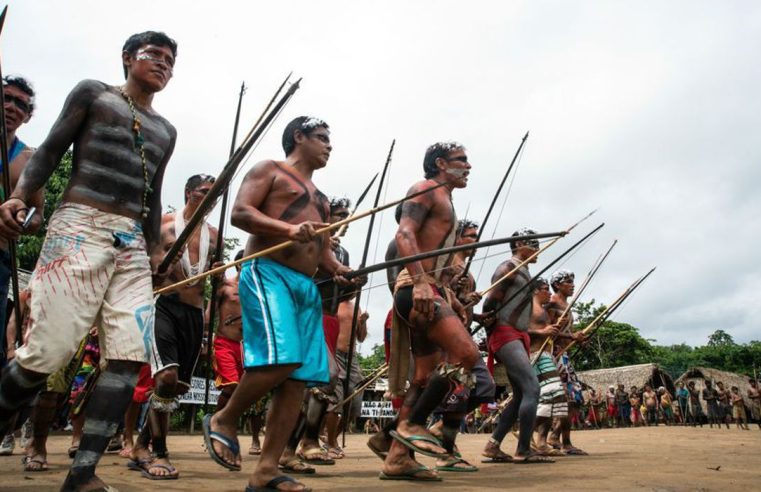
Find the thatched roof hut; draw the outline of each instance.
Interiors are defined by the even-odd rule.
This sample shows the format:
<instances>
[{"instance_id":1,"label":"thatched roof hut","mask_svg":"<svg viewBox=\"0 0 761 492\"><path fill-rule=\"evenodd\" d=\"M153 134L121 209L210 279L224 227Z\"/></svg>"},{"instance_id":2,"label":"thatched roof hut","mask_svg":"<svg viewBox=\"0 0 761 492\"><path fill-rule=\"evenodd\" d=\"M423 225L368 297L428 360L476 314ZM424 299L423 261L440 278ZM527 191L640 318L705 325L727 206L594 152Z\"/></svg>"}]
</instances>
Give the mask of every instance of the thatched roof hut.
<instances>
[{"instance_id":1,"label":"thatched roof hut","mask_svg":"<svg viewBox=\"0 0 761 492\"><path fill-rule=\"evenodd\" d=\"M746 406L750 406L751 402L747 395L747 391L749 387L748 377L743 375L715 369L703 367L694 367L689 369L676 380L677 384L682 382L687 386L691 381L695 381L695 386L701 393L705 386L704 381L709 380L714 384L720 382L724 382L724 387L728 392L733 385L738 387L743 398ZM707 411L706 405L701 396L700 401L704 411Z\"/></svg>"},{"instance_id":2,"label":"thatched roof hut","mask_svg":"<svg viewBox=\"0 0 761 492\"><path fill-rule=\"evenodd\" d=\"M656 389L663 386L673 395L675 391L675 387L674 382L671 377L656 364L652 363L594 370L578 372L577 375L580 381L587 386L603 392L604 393L609 386L616 386L619 384L623 384L627 391L633 386L640 388L647 384Z\"/></svg>"}]
</instances>

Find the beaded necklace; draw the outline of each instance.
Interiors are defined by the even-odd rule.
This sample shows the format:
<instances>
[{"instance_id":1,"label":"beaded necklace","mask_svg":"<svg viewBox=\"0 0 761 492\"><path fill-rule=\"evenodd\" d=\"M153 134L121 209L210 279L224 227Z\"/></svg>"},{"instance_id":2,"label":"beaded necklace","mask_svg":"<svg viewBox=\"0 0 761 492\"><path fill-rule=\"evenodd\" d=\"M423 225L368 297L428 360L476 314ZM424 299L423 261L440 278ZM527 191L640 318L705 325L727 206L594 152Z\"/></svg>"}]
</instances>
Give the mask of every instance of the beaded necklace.
<instances>
[{"instance_id":1,"label":"beaded necklace","mask_svg":"<svg viewBox=\"0 0 761 492\"><path fill-rule=\"evenodd\" d=\"M133 119L132 130L134 134L134 146L141 158L144 182L144 187L142 201L142 210L141 215L143 219L147 219L149 210L147 206L148 196L152 190L150 186L144 147L144 138L141 129L141 121L138 115L132 98L125 92L123 87L119 87L120 94L127 100Z\"/></svg>"}]
</instances>

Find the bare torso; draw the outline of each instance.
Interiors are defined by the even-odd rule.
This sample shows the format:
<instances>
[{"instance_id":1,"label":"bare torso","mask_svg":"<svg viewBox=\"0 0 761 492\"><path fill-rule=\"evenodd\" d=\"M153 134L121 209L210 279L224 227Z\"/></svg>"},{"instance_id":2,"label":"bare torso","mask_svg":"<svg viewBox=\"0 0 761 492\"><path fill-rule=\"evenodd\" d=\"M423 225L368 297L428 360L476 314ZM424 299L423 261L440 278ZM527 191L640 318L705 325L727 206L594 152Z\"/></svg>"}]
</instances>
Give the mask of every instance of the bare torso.
<instances>
[{"instance_id":1,"label":"bare torso","mask_svg":"<svg viewBox=\"0 0 761 492\"><path fill-rule=\"evenodd\" d=\"M271 177L270 188L262 203L257 208L265 215L290 224L297 224L307 221L323 222L327 220L329 207L326 196L318 190L311 180L301 175L294 169L283 162L265 161L256 166L264 166ZM311 277L316 271L321 259L326 238L321 235L306 243L296 242L287 248L269 255L270 258L292 269ZM250 235L246 247L247 255L276 245L288 239L282 235Z\"/></svg>"},{"instance_id":2,"label":"bare torso","mask_svg":"<svg viewBox=\"0 0 761 492\"><path fill-rule=\"evenodd\" d=\"M160 263L175 241L177 236L175 229L175 214L166 214L162 217L161 234L161 246L152 258L155 264ZM205 280L201 280L196 283L183 285L173 291L181 302L203 309ZM199 226L187 242L187 247L183 251L183 256L188 255L191 265L195 265L199 262L200 250L201 227ZM188 278L183 268L181 261L176 261L170 266L165 278L161 281L159 288L171 285ZM209 247L207 259L200 269L201 272L207 271L211 265L215 250L217 237L217 230L209 225Z\"/></svg>"},{"instance_id":3,"label":"bare torso","mask_svg":"<svg viewBox=\"0 0 761 492\"><path fill-rule=\"evenodd\" d=\"M348 353L350 345L351 331L353 321L354 307L354 303L350 301L343 302L339 305L337 315L339 322L339 333L336 346L337 350ZM361 343L365 340L367 333L366 322L358 322L356 340Z\"/></svg>"},{"instance_id":4,"label":"bare torso","mask_svg":"<svg viewBox=\"0 0 761 492\"><path fill-rule=\"evenodd\" d=\"M88 114L75 142L71 178L64 194L63 200L88 205L101 210L140 220L142 209L142 200L145 183L142 160L135 145L135 135L133 131L133 116L127 101L118 88L94 81L87 81L89 92L94 94L87 110ZM154 111L147 111L135 106L136 113L140 120L148 177L150 182L170 147L174 130L168 122Z\"/></svg>"},{"instance_id":5,"label":"bare torso","mask_svg":"<svg viewBox=\"0 0 761 492\"><path fill-rule=\"evenodd\" d=\"M559 335L555 341L555 346L557 351L562 352L567 347L571 340L569 337L573 333L572 329L574 321L573 313L570 310L566 313L569 304L566 297L558 293L554 293L551 298L547 310L553 323L557 323L564 313L568 320L566 323L561 326Z\"/></svg>"},{"instance_id":6,"label":"bare torso","mask_svg":"<svg viewBox=\"0 0 761 492\"><path fill-rule=\"evenodd\" d=\"M62 200L87 205L103 211L129 217L142 222L150 247L157 243L160 224L160 191L165 167L174 147L177 133L170 123L153 110L135 107L144 143L145 169L139 152L133 127L134 120L129 104L118 88L95 80L84 80L72 90L56 123L23 172L14 195L26 200L32 191L42 188L67 149L73 143L73 161L71 177ZM145 206L151 209L147 222L142 216L146 180L150 187Z\"/></svg>"},{"instance_id":7,"label":"bare torso","mask_svg":"<svg viewBox=\"0 0 761 492\"><path fill-rule=\"evenodd\" d=\"M401 239L398 231L396 243L398 257L410 256L418 253L430 251L454 244L454 232L456 225L456 218L450 190L445 187L440 187L415 199L404 202L402 210L402 219L399 230L413 235L416 248L410 246L411 241ZM419 261L422 270L437 278L442 275L443 271L438 269L447 265L446 258L434 257ZM415 193L439 185L435 180L425 180L414 184L407 194ZM416 230L408 226L415 224Z\"/></svg>"},{"instance_id":8,"label":"bare torso","mask_svg":"<svg viewBox=\"0 0 761 492\"><path fill-rule=\"evenodd\" d=\"M529 332L538 329L544 329L550 322L550 318L544 306L534 300L532 303L532 311L530 321L530 327ZM530 333L531 344L530 348L532 352L538 350L546 338L542 336L536 336Z\"/></svg>"},{"instance_id":9,"label":"bare torso","mask_svg":"<svg viewBox=\"0 0 761 492\"><path fill-rule=\"evenodd\" d=\"M242 341L242 331L241 308L238 289L238 278L233 279L226 279L222 287L219 292L219 322L217 330L218 334L233 340L238 341Z\"/></svg>"}]
</instances>

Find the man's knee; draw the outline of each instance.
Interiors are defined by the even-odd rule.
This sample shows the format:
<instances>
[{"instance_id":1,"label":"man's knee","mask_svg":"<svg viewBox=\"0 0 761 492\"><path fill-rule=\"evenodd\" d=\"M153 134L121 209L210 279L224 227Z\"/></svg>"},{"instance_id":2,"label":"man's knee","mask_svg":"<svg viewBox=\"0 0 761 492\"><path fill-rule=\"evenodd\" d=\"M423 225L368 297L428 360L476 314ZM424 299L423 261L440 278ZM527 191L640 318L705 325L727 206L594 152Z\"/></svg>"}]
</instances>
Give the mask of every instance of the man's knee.
<instances>
[{"instance_id":1,"label":"man's knee","mask_svg":"<svg viewBox=\"0 0 761 492\"><path fill-rule=\"evenodd\" d=\"M465 369L469 370L473 368L479 359L480 355L475 345L471 345L468 349L463 355L461 359L461 366Z\"/></svg>"}]
</instances>

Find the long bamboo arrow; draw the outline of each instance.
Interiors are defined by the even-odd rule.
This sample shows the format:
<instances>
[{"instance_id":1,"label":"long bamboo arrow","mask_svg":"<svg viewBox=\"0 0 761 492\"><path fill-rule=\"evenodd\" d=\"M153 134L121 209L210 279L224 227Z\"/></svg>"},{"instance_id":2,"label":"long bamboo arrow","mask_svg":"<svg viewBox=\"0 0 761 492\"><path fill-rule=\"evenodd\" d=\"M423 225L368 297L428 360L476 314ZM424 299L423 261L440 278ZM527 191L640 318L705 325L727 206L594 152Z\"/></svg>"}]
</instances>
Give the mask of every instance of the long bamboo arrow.
<instances>
[{"instance_id":1,"label":"long bamboo arrow","mask_svg":"<svg viewBox=\"0 0 761 492\"><path fill-rule=\"evenodd\" d=\"M350 378L354 353L354 347L356 339L356 334L359 318L361 294L363 292L359 289L354 300L354 307L348 351L346 373L346 378L343 383L343 394L347 395L349 391ZM374 202L373 208L377 208L379 204L388 169L390 165L395 145L395 139L393 139L381 175L381 177ZM364 268L366 265L373 229L375 218L375 213L371 217L367 232L360 268ZM349 404L347 401L343 408L342 445L345 446L345 435L349 419Z\"/></svg>"},{"instance_id":2,"label":"long bamboo arrow","mask_svg":"<svg viewBox=\"0 0 761 492\"><path fill-rule=\"evenodd\" d=\"M165 273L174 259L184 247L196 228L213 208L217 200L229 186L239 166L252 148L271 124L299 87L301 78L290 86L288 90L268 113L272 100L263 114L257 121L242 144L233 154L223 168L212 187L202 201L158 267L158 273ZM273 101L288 81L287 77L273 97Z\"/></svg>"},{"instance_id":3,"label":"long bamboo arrow","mask_svg":"<svg viewBox=\"0 0 761 492\"><path fill-rule=\"evenodd\" d=\"M626 300L657 268L654 267L646 274L637 280L632 284L609 306L605 309L581 331L585 335L587 335L595 332L597 328L603 324ZM574 340L564 349L567 352L576 345L576 341ZM575 356L577 352L573 354Z\"/></svg>"},{"instance_id":4,"label":"long bamboo arrow","mask_svg":"<svg viewBox=\"0 0 761 492\"><path fill-rule=\"evenodd\" d=\"M593 235L599 231L604 225L604 223L602 223L574 244L533 277L525 284L520 288L511 296L496 307L493 311L496 314L504 307L525 290L534 284L535 280L554 265ZM471 331L471 335L473 335L481 329L484 325L479 325Z\"/></svg>"},{"instance_id":5,"label":"long bamboo arrow","mask_svg":"<svg viewBox=\"0 0 761 492\"><path fill-rule=\"evenodd\" d=\"M462 251L472 249L477 249L494 246L516 241L524 241L540 239L553 238L566 235L566 231L555 232L532 234L517 236L508 236L478 243L465 244L438 249L414 255L398 258L373 265L363 268L358 268L344 276L349 279L394 267L411 263L437 256L446 256ZM319 284L330 280L325 280L317 283Z\"/></svg>"},{"instance_id":6,"label":"long bamboo arrow","mask_svg":"<svg viewBox=\"0 0 761 492\"><path fill-rule=\"evenodd\" d=\"M0 156L2 160L3 196L3 202L11 196L12 190L11 186L9 154L7 138L7 131L6 118L4 106L4 89L2 69L2 63L0 62ZM12 292L14 300L14 310L16 327L17 341L20 346L23 340L23 331L21 325L21 315L19 293L19 286L17 260L17 245L15 240L7 239L10 259ZM7 4L0 15L0 35L2 32L8 8ZM0 301L7 303L7 298Z\"/></svg>"},{"instance_id":7,"label":"long bamboo arrow","mask_svg":"<svg viewBox=\"0 0 761 492\"><path fill-rule=\"evenodd\" d=\"M350 279L365 275L389 268L418 261L437 256L443 256L452 254L469 249L475 249L494 246L514 241L529 240L551 238L565 234L565 230L560 232L555 232L534 234L519 236L510 236L477 243L467 244L443 248L383 262L360 269L353 270L343 276L347 279ZM329 278L314 282L317 286L334 280ZM232 323L242 318L238 316L226 321L225 323ZM435 270L424 271L423 274L435 272ZM377 287L384 284L373 286Z\"/></svg>"},{"instance_id":8,"label":"long bamboo arrow","mask_svg":"<svg viewBox=\"0 0 761 492\"><path fill-rule=\"evenodd\" d=\"M505 280L517 272L524 266L528 264L541 253L556 243L561 238L568 234L576 227L594 214L597 210L594 210L588 214L564 231L565 232L535 252L497 280L488 287L479 293L479 299L490 292ZM462 307L466 310L478 304L479 300L475 300Z\"/></svg>"},{"instance_id":9,"label":"long bamboo arrow","mask_svg":"<svg viewBox=\"0 0 761 492\"><path fill-rule=\"evenodd\" d=\"M596 326L604 322L605 316L612 314L631 293L656 269L654 267L650 272L636 281L630 286L607 308L601 313L591 322L587 326L582 332L586 334ZM487 425L495 421L508 405L512 399L512 395L498 404L498 410L484 421L479 431L483 429ZM565 350L569 350L576 342L572 341ZM531 362L534 366L538 360L538 355ZM536 353L541 355L541 349ZM573 356L568 357L573 359Z\"/></svg>"},{"instance_id":10,"label":"long bamboo arrow","mask_svg":"<svg viewBox=\"0 0 761 492\"><path fill-rule=\"evenodd\" d=\"M221 266L207 271L192 277L187 278L174 284L155 290L153 294L160 294L174 290L189 283L195 282L204 278L221 272L256 258L269 255L282 250L297 243L293 240L287 240L283 242ZM353 222L395 206L405 201L430 192L447 184L448 183L444 182L383 205L352 216L315 231L316 235L330 232L339 228L343 225Z\"/></svg>"},{"instance_id":11,"label":"long bamboo arrow","mask_svg":"<svg viewBox=\"0 0 761 492\"><path fill-rule=\"evenodd\" d=\"M353 216L357 211L360 205L364 200L367 194L368 194L379 174L380 173L376 173L360 196L355 203L354 207L350 213L349 217ZM345 224L332 235L335 237L341 237L345 232L349 224Z\"/></svg>"},{"instance_id":12,"label":"long bamboo arrow","mask_svg":"<svg viewBox=\"0 0 761 492\"><path fill-rule=\"evenodd\" d=\"M529 135L528 130L522 139L522 140L511 162L500 183L484 218L479 227L477 235L476 242L479 242L485 229L486 224L489 218L499 196L514 166ZM461 276L465 279L468 275L472 259L469 259Z\"/></svg>"},{"instance_id":13,"label":"long bamboo arrow","mask_svg":"<svg viewBox=\"0 0 761 492\"><path fill-rule=\"evenodd\" d=\"M207 343L207 372L205 386L204 407L206 412L208 410L209 390L209 383L212 372L211 356L212 338L214 331L215 320L217 307L216 302L216 297L219 284L217 277L212 277L210 298L209 303L209 320L206 339ZM218 225L218 233L214 258L212 264L214 264L222 260L224 252L224 228L226 220L227 203L229 196L229 187L224 190L222 201ZM246 90L245 82L242 82L240 89L229 155L231 157L235 151L238 130L242 105L243 96Z\"/></svg>"},{"instance_id":14,"label":"long bamboo arrow","mask_svg":"<svg viewBox=\"0 0 761 492\"><path fill-rule=\"evenodd\" d=\"M605 254L597 261L593 265L582 284L564 310L557 320L563 320L570 312L572 308L591 281L594 276L617 243L616 239L612 244ZM552 344L557 337L547 336L538 350L539 355L543 351L548 344Z\"/></svg>"}]
</instances>

